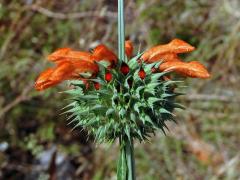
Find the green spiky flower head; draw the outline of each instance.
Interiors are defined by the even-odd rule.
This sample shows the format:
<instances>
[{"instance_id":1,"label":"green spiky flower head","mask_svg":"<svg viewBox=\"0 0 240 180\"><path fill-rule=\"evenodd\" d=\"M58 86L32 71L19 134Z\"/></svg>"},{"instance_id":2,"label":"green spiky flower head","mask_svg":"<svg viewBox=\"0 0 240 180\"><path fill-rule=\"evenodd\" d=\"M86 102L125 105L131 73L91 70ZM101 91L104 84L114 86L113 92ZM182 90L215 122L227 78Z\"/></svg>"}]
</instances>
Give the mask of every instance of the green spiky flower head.
<instances>
[{"instance_id":1,"label":"green spiky flower head","mask_svg":"<svg viewBox=\"0 0 240 180\"><path fill-rule=\"evenodd\" d=\"M174 87L177 82L171 80L165 81L164 78L168 72L154 72L153 69L158 69L160 63L145 64L144 62L139 63L138 59L142 55L140 54L125 62L119 61L115 68L111 69L108 68L102 64L99 64L100 68L100 72L97 78L89 80L89 85L87 89L85 84L81 81L71 81L71 84L76 87L66 92L71 95L73 102L66 107L70 108L66 111L71 114L69 117L76 127L80 126L87 130L90 134L94 136L98 142L110 141L111 142L118 138L123 137L128 138L132 137L140 140L141 141L145 140L153 134L160 128L165 133L166 123L167 120L174 120L173 109L183 107L175 102L175 97L181 93L174 92Z\"/></svg>"}]
</instances>

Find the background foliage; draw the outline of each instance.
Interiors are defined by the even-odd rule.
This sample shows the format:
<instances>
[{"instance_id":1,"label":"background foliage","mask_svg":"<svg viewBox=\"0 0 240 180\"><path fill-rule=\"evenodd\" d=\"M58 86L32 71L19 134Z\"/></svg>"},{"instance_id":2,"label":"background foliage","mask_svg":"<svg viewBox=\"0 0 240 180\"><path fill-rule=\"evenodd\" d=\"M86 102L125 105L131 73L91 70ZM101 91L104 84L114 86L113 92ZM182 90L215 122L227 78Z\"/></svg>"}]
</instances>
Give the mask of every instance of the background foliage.
<instances>
[{"instance_id":1,"label":"background foliage","mask_svg":"<svg viewBox=\"0 0 240 180\"><path fill-rule=\"evenodd\" d=\"M58 1L36 0L0 0L0 135L0 179L37 179L57 178L62 179L70 178L75 179L115 179L115 164L117 149L114 145L110 148L106 145L101 145L97 148L93 146L91 138L87 141L85 132L78 129L71 131L71 127L66 125L65 116L60 116L61 109L66 104L64 95L58 92L65 89L65 85L61 85L56 88L50 89L42 93L36 92L33 88L34 81L39 72L51 65L46 60L45 56L57 48L67 46L77 49L88 50L99 43L104 43L117 51L116 9L117 9L115 1L100 0L69 0ZM137 172L139 179L240 179L240 156L239 152L240 142L239 107L240 53L240 3L236 0L201 0L197 1L189 0L148 0L148 2L141 0L127 1L126 8L127 34L137 47L141 44L141 48L149 47L155 44L165 43L176 37L187 41L196 46L197 50L186 57L192 60L197 59L204 63L212 73L212 78L206 81L188 79L187 96L178 99L189 108L185 111L176 112L180 124L169 124L171 130L166 138L161 132L155 136L150 144L136 144Z\"/></svg>"}]
</instances>

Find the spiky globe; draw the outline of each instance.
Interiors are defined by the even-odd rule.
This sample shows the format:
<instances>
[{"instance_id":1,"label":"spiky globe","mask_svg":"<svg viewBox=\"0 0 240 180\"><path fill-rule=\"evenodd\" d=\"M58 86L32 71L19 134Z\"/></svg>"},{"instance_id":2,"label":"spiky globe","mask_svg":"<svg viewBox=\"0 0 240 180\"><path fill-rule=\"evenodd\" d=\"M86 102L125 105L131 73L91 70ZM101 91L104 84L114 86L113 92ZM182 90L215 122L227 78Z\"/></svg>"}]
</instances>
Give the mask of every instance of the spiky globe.
<instances>
[{"instance_id":1,"label":"spiky globe","mask_svg":"<svg viewBox=\"0 0 240 180\"><path fill-rule=\"evenodd\" d=\"M128 138L132 137L140 140L141 141L148 139L156 130L161 129L165 134L166 122L167 120L171 120L175 121L173 113L174 108L182 108L182 106L175 102L175 97L181 94L174 92L174 88L176 81L169 80L165 82L164 77L169 72L154 72L153 69L158 69L160 63L146 64L142 62L140 64L138 60L141 55L139 54L128 61L117 64L115 69L109 69L99 63L100 69L100 73L96 79L89 80L90 85L88 90L82 81L71 81L71 84L75 86L73 89L66 91L71 95L73 102L66 107L70 108L66 111L71 114L69 117L76 127L81 126L94 136L98 142L110 141L111 142L118 138L123 137ZM126 68L130 68L127 74Z\"/></svg>"}]
</instances>

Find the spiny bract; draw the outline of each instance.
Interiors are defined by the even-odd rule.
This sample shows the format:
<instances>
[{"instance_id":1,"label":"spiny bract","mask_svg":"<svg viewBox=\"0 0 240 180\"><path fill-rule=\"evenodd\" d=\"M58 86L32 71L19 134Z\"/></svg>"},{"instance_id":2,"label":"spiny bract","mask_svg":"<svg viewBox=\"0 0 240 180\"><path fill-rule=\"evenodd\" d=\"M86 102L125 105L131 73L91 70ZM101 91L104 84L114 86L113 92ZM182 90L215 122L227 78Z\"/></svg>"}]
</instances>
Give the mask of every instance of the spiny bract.
<instances>
[{"instance_id":1,"label":"spiny bract","mask_svg":"<svg viewBox=\"0 0 240 180\"><path fill-rule=\"evenodd\" d=\"M152 64L139 63L138 60L141 55L140 54L125 62L129 66L130 70L128 74L124 75L120 70L121 64L118 64L116 68L108 70L104 65L100 64L100 73L96 79L92 79L88 90L87 91L84 82L75 80L70 82L74 87L73 89L66 91L70 95L73 102L68 105L66 113L70 114L69 119L76 127L81 126L94 136L98 142L110 141L111 142L120 137L132 137L140 140L141 141L148 139L156 130L160 129L165 133L166 124L164 123L168 120L174 120L175 122L173 112L174 108L183 108L181 105L175 102L175 97L182 93L173 92L177 82L170 80L166 81L162 78L169 72L152 72L153 67L158 69L160 63L150 63ZM110 82L105 80L105 73L109 71L112 75L112 79ZM140 69L145 71L146 75L144 79L139 77L139 71ZM93 83L99 83L101 89L97 90L94 87Z\"/></svg>"}]
</instances>

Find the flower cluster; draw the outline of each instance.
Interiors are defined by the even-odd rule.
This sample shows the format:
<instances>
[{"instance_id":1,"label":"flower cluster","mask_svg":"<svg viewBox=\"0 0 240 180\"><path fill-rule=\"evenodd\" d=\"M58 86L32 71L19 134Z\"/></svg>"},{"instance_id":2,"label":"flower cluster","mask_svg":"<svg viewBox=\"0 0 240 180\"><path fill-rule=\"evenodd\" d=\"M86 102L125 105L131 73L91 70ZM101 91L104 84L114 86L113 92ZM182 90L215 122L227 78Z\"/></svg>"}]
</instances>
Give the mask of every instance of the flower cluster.
<instances>
[{"instance_id":1,"label":"flower cluster","mask_svg":"<svg viewBox=\"0 0 240 180\"><path fill-rule=\"evenodd\" d=\"M117 63L118 59L116 55L108 48L104 45L98 45L91 54L90 52L74 51L69 48L63 48L59 49L48 56L48 60L57 64L56 68L50 68L41 73L39 77L36 81L35 88L38 90L43 90L50 87L54 86L65 80L77 79L82 80L86 82L87 78L91 78L96 76L99 71L99 68L96 62L100 62L102 61L106 63L109 69L113 68ZM140 60L149 63L158 62L162 62L158 69L160 72L165 71L173 71L184 76L195 78L209 78L210 76L208 72L204 66L200 63L196 61L188 62L183 62L177 55L181 53L185 53L193 51L195 48L189 44L183 41L178 39L174 39L169 43L165 45L161 45L151 48L144 53L140 58ZM133 46L131 41L125 41L125 52L128 58L132 57L133 51ZM129 71L128 67L125 62L120 69L122 73L126 75ZM146 77L142 69L139 73L139 75L142 79ZM112 76L110 74L106 74L106 78L108 79Z\"/></svg>"},{"instance_id":2,"label":"flower cluster","mask_svg":"<svg viewBox=\"0 0 240 180\"><path fill-rule=\"evenodd\" d=\"M65 92L71 95L73 101L67 107L66 113L70 113L69 119L77 126L87 129L90 134L93 134L98 141L113 141L118 138L135 138L141 141L146 139L158 129L164 130L167 127L164 121L171 120L175 121L172 111L176 108L182 108L182 106L176 102L175 97L182 94L176 92L176 85L177 81L171 80L168 76L173 72L185 76L195 78L208 78L210 75L204 66L197 61L187 62L183 62L177 54L190 52L194 50L193 46L179 39L173 39L169 44L156 46L143 53L133 56L133 46L131 41L125 41L125 47L126 61L119 60L115 54L104 45L99 45L91 52L84 52L74 51L68 48L63 48L56 51L48 56L48 60L56 63L56 67L48 69L41 74L37 80L35 86L37 90L42 90L56 85L65 80L72 80L70 84L75 87Z\"/></svg>"}]
</instances>

